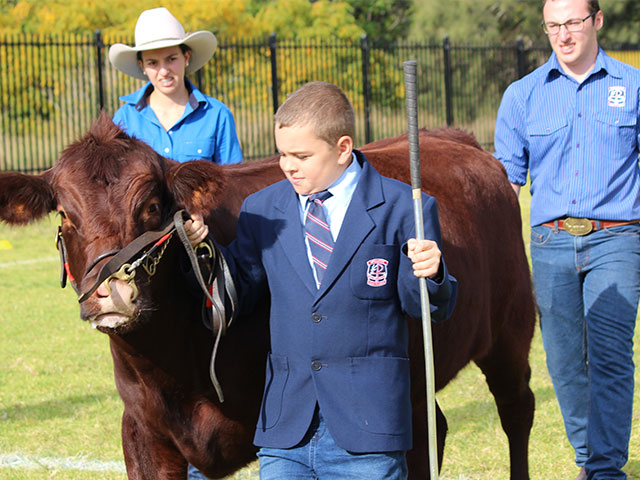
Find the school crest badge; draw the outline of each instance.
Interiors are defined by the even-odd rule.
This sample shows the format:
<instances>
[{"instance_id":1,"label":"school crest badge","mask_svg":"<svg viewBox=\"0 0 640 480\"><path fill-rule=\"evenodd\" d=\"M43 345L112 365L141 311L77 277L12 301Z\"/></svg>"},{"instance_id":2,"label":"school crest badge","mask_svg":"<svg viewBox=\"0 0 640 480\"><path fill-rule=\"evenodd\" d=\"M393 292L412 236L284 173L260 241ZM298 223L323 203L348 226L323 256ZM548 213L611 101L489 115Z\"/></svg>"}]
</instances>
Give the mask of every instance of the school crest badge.
<instances>
[{"instance_id":1,"label":"school crest badge","mask_svg":"<svg viewBox=\"0 0 640 480\"><path fill-rule=\"evenodd\" d=\"M367 261L367 285L374 287L380 287L386 285L387 281L388 273L387 267L389 262L387 260L379 258L375 258Z\"/></svg>"},{"instance_id":2,"label":"school crest badge","mask_svg":"<svg viewBox=\"0 0 640 480\"><path fill-rule=\"evenodd\" d=\"M623 86L613 86L608 88L608 106L613 107L624 107L626 103L626 88Z\"/></svg>"}]
</instances>

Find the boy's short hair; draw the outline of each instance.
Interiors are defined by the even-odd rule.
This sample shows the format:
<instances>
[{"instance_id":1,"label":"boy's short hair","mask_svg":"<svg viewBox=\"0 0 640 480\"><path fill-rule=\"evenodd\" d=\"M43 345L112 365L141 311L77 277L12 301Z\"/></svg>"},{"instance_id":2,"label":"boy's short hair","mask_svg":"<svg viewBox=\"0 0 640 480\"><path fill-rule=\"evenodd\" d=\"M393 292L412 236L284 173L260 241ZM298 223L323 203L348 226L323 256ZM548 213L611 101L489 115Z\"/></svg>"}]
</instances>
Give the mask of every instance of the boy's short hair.
<instances>
[{"instance_id":1,"label":"boy's short hair","mask_svg":"<svg viewBox=\"0 0 640 480\"><path fill-rule=\"evenodd\" d=\"M341 136L355 137L355 114L352 104L342 90L334 84L320 81L316 81L307 83L291 94L279 108L275 115L276 128L310 125L315 135L330 144L335 144Z\"/></svg>"}]
</instances>

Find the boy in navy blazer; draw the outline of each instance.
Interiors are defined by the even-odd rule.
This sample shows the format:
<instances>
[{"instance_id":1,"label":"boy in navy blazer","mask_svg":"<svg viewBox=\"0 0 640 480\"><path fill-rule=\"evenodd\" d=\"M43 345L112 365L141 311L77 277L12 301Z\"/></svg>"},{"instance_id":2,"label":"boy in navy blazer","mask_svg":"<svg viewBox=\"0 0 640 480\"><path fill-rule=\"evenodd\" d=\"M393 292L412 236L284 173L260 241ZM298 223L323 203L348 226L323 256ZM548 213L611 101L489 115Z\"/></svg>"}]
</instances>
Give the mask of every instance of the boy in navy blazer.
<instances>
[{"instance_id":1,"label":"boy in navy blazer","mask_svg":"<svg viewBox=\"0 0 640 480\"><path fill-rule=\"evenodd\" d=\"M411 186L379 175L361 152L354 150L355 116L350 102L337 86L323 82L308 83L289 96L275 115L275 138L285 179L246 198L240 214L236 239L224 253L231 266L243 310L250 310L263 295L271 294L270 329L271 347L267 363L265 389L254 441L260 448L260 479L404 479L407 475L405 452L412 447L407 315L421 318L418 276L427 278L433 321L448 319L455 303L457 282L448 272L440 251L441 235L435 199L423 194L425 241L416 241ZM329 190L329 198L320 201L321 211L311 215L332 234L320 243L314 233L304 233L308 210L318 207L308 205L309 195ZM199 217L186 225L194 245L209 231ZM315 252L318 242L331 254L328 259Z\"/></svg>"}]
</instances>

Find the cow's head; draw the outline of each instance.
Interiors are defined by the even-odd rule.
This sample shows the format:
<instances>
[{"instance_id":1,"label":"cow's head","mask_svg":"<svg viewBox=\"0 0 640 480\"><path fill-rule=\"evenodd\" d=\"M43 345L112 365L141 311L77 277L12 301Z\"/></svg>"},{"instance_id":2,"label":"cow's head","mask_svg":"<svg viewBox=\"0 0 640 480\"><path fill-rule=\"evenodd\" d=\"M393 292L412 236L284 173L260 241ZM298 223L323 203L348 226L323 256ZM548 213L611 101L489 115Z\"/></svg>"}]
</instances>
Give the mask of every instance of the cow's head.
<instances>
[{"instance_id":1,"label":"cow's head","mask_svg":"<svg viewBox=\"0 0 640 480\"><path fill-rule=\"evenodd\" d=\"M54 211L58 212L61 222L61 234L65 244L70 273L79 291L87 291L95 281L101 266L107 259L91 266L105 252L121 249L144 232L157 229L179 209L183 208L191 212L204 214L214 208L224 184L224 174L220 167L210 162L200 161L181 164L162 157L146 144L128 136L114 124L108 116L102 114L85 136L65 149L55 166L38 176L15 173L0 174L0 219L10 224L25 224ZM99 286L87 301L81 303L81 317L102 331L123 333L145 319L145 313L154 309L144 291L134 300L133 287L124 281L112 279Z\"/></svg>"}]
</instances>

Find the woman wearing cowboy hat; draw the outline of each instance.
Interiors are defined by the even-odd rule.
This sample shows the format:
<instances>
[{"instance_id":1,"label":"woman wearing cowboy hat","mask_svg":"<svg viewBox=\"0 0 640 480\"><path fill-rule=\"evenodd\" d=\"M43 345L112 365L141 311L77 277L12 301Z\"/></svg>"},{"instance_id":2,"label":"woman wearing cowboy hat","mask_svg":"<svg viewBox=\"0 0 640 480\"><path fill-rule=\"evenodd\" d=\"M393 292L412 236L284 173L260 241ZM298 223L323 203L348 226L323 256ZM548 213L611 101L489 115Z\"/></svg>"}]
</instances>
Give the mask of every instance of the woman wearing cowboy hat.
<instances>
[{"instance_id":1,"label":"woman wearing cowboy hat","mask_svg":"<svg viewBox=\"0 0 640 480\"><path fill-rule=\"evenodd\" d=\"M178 20L165 8L156 8L141 12L135 30L135 47L115 43L109 50L109 58L114 67L130 76L148 81L140 90L120 98L125 102L114 115L113 121L129 134L148 143L159 154L180 162L202 159L208 159L220 164L242 163L242 154L232 113L222 102L201 93L185 76L200 69L214 55L217 45L216 37L210 31L200 31L187 35ZM205 480L201 473L189 463L188 480Z\"/></svg>"},{"instance_id":2,"label":"woman wearing cowboy hat","mask_svg":"<svg viewBox=\"0 0 640 480\"><path fill-rule=\"evenodd\" d=\"M232 112L220 101L201 93L185 76L200 69L214 55L217 45L216 37L210 31L200 31L187 35L178 20L165 8L157 8L143 11L138 19L135 30L135 47L115 43L109 50L109 58L114 67L130 76L148 81L140 90L120 98L124 103L113 117L114 123L118 124L130 135L145 141L161 155L181 162L200 159L208 159L220 164L238 163L243 161Z\"/></svg>"}]
</instances>

